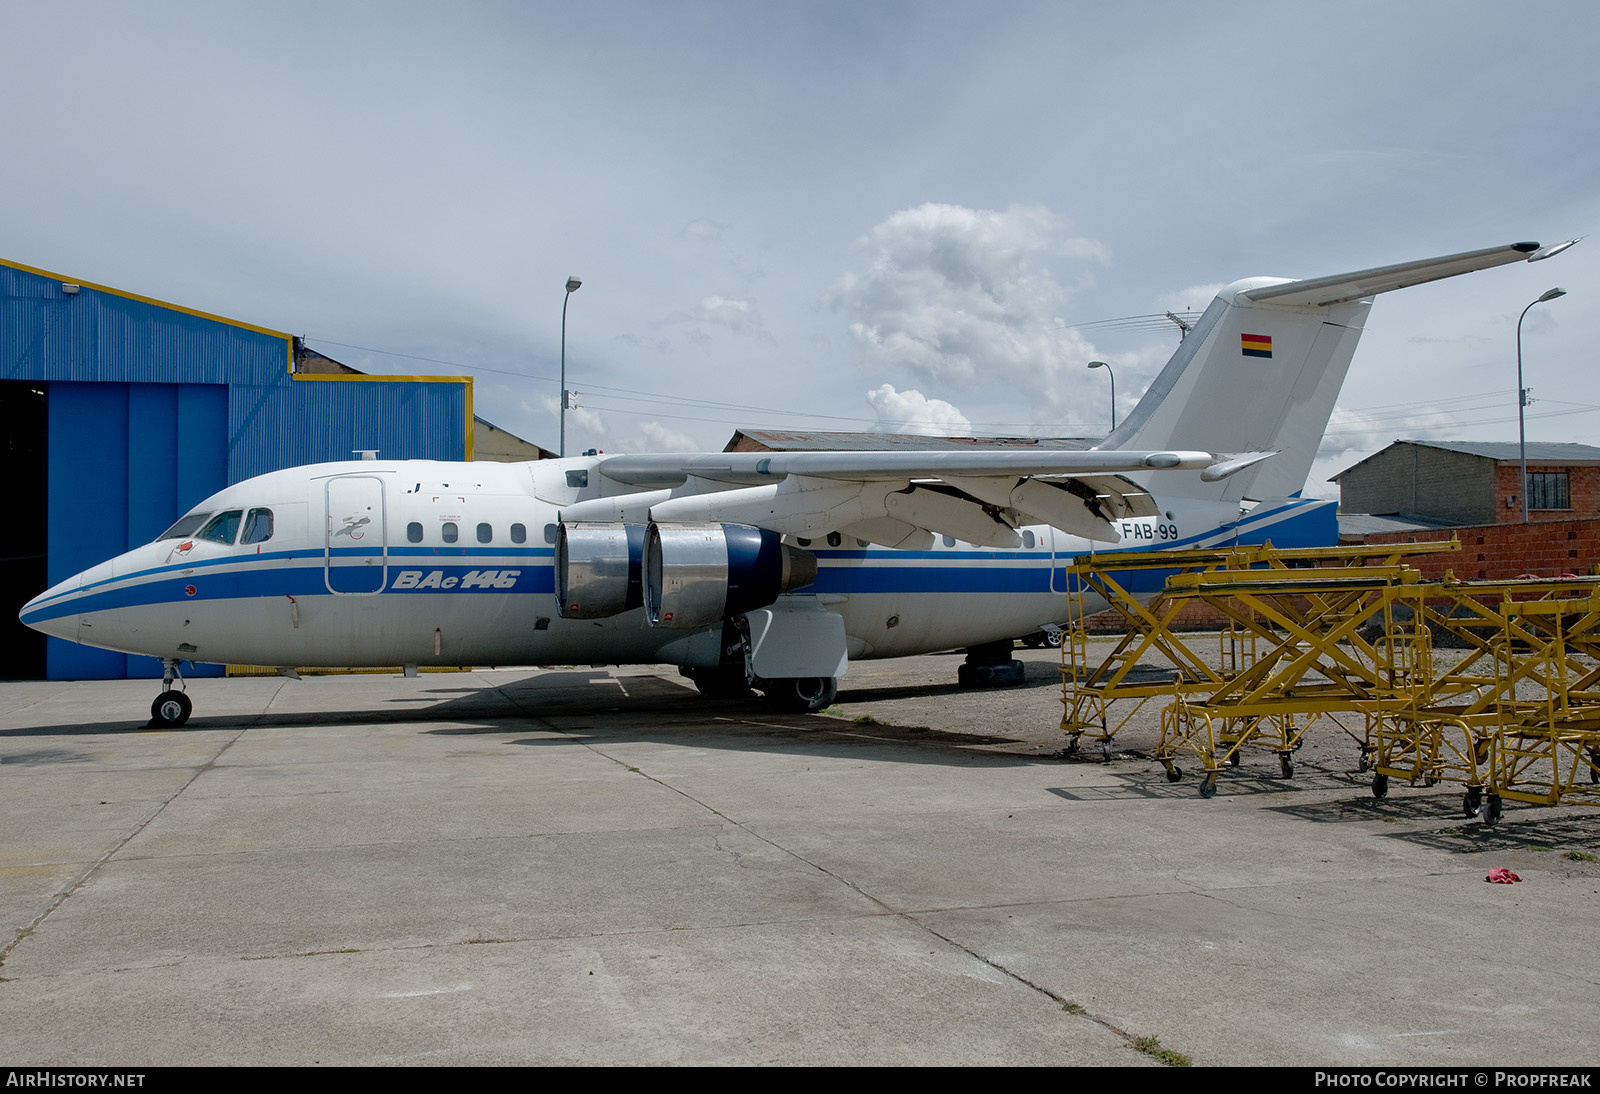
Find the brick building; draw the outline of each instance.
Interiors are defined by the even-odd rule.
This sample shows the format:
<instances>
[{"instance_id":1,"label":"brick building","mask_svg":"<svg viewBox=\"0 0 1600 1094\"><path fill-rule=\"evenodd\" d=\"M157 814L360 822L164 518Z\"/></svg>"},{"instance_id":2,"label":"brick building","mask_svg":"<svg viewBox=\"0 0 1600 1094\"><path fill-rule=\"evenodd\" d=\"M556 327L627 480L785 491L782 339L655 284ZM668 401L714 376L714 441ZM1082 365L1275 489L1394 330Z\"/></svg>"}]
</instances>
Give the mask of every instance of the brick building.
<instances>
[{"instance_id":1,"label":"brick building","mask_svg":"<svg viewBox=\"0 0 1600 1094\"><path fill-rule=\"evenodd\" d=\"M1330 479L1340 485L1341 513L1410 517L1458 526L1521 523L1519 446L1512 442L1454 442L1398 441ZM1527 444L1530 520L1541 522L1600 516L1600 448L1581 444L1537 442Z\"/></svg>"},{"instance_id":2,"label":"brick building","mask_svg":"<svg viewBox=\"0 0 1600 1094\"><path fill-rule=\"evenodd\" d=\"M1385 544L1459 539L1461 553L1420 557L1410 563L1432 579L1449 570L1459 579L1504 579L1525 576L1551 577L1595 572L1600 563L1600 447L1579 444L1536 442L1527 445L1529 523L1523 524L1518 444L1511 442L1443 442L1399 441L1332 478L1340 487L1341 541Z\"/></svg>"}]
</instances>

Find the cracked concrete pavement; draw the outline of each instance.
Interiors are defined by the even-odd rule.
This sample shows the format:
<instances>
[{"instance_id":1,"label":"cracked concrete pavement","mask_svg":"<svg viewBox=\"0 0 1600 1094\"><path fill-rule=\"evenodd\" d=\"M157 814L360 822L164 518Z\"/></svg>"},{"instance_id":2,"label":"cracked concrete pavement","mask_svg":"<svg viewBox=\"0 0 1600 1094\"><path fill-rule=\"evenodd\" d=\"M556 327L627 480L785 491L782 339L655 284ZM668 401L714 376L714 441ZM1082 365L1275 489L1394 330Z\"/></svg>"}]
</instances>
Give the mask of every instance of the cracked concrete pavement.
<instances>
[{"instance_id":1,"label":"cracked concrete pavement","mask_svg":"<svg viewBox=\"0 0 1600 1094\"><path fill-rule=\"evenodd\" d=\"M1461 819L1458 788L1397 788L1383 801L1370 796L1351 741L1337 731L1312 733L1285 781L1272 754L1253 756L1206 801L1147 758L1157 735L1152 707L1119 734L1110 763L1063 757L1055 653L1024 650L1029 686L987 693L955 689L956 655L857 665L827 715L781 716L754 702L702 701L671 670L574 668L195 681L195 718L176 732L141 729L151 682L0 683L0 1060L23 1065L488 1063L613 1064L1159 1064L1132 1044L1146 1037L1201 1064L1590 1064L1596 1039L1600 973L1587 958L1600 904L1599 815L1509 804L1498 829ZM1513 887L1483 882L1497 864L1526 879Z\"/></svg>"}]
</instances>

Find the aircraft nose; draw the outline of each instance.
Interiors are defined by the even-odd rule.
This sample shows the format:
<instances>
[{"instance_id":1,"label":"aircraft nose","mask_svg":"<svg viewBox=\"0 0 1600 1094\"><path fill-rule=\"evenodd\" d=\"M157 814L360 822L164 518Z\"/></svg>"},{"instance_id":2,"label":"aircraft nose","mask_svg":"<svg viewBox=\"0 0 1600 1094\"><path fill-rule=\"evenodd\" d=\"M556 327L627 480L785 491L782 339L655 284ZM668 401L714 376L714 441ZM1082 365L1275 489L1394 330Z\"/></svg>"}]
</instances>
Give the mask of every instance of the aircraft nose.
<instances>
[{"instance_id":1,"label":"aircraft nose","mask_svg":"<svg viewBox=\"0 0 1600 1094\"><path fill-rule=\"evenodd\" d=\"M80 586L81 575L76 575L29 600L20 610L18 618L24 625L48 635L73 641L77 641L79 616L75 599Z\"/></svg>"}]
</instances>

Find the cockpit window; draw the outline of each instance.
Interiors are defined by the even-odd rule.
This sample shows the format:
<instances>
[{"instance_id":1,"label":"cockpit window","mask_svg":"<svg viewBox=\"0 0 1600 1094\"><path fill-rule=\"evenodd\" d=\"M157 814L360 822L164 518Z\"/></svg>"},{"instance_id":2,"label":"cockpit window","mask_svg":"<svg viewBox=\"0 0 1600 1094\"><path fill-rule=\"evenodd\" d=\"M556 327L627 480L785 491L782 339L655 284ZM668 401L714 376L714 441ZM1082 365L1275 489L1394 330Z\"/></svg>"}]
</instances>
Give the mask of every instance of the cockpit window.
<instances>
[{"instance_id":1,"label":"cockpit window","mask_svg":"<svg viewBox=\"0 0 1600 1094\"><path fill-rule=\"evenodd\" d=\"M157 537L156 542L172 539L180 539L189 537L212 515L208 512L194 512L186 515L179 519L174 525Z\"/></svg>"},{"instance_id":2,"label":"cockpit window","mask_svg":"<svg viewBox=\"0 0 1600 1094\"><path fill-rule=\"evenodd\" d=\"M197 534L196 538L227 545L232 545L236 539L243 515L243 510L229 510L218 513L209 520Z\"/></svg>"},{"instance_id":3,"label":"cockpit window","mask_svg":"<svg viewBox=\"0 0 1600 1094\"><path fill-rule=\"evenodd\" d=\"M263 542L271 538L274 524L272 509L256 508L250 510L245 522L243 534L240 539L241 545L255 544Z\"/></svg>"}]
</instances>

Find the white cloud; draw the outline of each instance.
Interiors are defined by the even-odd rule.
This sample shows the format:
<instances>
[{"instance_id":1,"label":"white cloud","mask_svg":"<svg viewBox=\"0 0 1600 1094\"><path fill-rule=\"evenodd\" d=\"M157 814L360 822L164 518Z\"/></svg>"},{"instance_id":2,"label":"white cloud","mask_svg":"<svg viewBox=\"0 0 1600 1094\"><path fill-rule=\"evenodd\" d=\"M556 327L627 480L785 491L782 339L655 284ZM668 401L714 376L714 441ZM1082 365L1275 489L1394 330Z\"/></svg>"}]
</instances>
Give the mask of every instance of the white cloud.
<instances>
[{"instance_id":1,"label":"white cloud","mask_svg":"<svg viewBox=\"0 0 1600 1094\"><path fill-rule=\"evenodd\" d=\"M710 295L701 300L694 316L701 321L719 325L741 334L754 333L761 328L761 316L752 301L727 298L719 295Z\"/></svg>"},{"instance_id":2,"label":"white cloud","mask_svg":"<svg viewBox=\"0 0 1600 1094\"><path fill-rule=\"evenodd\" d=\"M1065 385L1064 369L1079 369L1094 356L1094 347L1077 331L1067 328L1060 315L1070 294L1039 261L1050 255L1081 261L1104 259L1101 245L1069 235L1066 222L1042 206L1013 206L1001 212L932 203L892 214L857 243L868 260L865 271L845 274L825 299L850 317L849 331L857 353L871 365L903 368L926 382L968 388L1000 380L1027 393L1030 398L1059 403L1082 378L1073 375Z\"/></svg>"},{"instance_id":3,"label":"white cloud","mask_svg":"<svg viewBox=\"0 0 1600 1094\"><path fill-rule=\"evenodd\" d=\"M657 421L650 420L639 423L628 443L627 450L631 452L696 452L700 447L693 438L687 434L669 427Z\"/></svg>"},{"instance_id":4,"label":"white cloud","mask_svg":"<svg viewBox=\"0 0 1600 1094\"><path fill-rule=\"evenodd\" d=\"M1170 311L1181 314L1186 311L1203 312L1226 283L1218 282L1194 286L1158 297L1155 306L1162 311Z\"/></svg>"},{"instance_id":5,"label":"white cloud","mask_svg":"<svg viewBox=\"0 0 1600 1094\"><path fill-rule=\"evenodd\" d=\"M724 226L712 220L704 218L699 218L686 225L683 232L686 237L704 243L712 242L722 235Z\"/></svg>"},{"instance_id":6,"label":"white cloud","mask_svg":"<svg viewBox=\"0 0 1600 1094\"><path fill-rule=\"evenodd\" d=\"M893 385L885 383L865 395L878 417L874 429L885 431L934 436L969 436L972 432L971 423L956 406L943 400L928 398L915 389L897 391Z\"/></svg>"}]
</instances>

